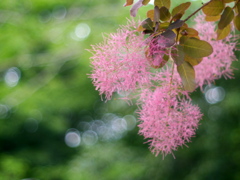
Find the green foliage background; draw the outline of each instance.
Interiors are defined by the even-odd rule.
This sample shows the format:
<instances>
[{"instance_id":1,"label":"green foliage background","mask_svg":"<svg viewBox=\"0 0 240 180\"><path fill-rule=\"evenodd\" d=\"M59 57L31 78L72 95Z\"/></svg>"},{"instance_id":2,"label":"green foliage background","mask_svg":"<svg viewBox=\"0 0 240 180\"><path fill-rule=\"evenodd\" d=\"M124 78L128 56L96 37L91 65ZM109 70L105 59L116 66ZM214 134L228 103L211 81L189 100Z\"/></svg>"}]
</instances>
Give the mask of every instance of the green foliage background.
<instances>
[{"instance_id":1,"label":"green foliage background","mask_svg":"<svg viewBox=\"0 0 240 180\"><path fill-rule=\"evenodd\" d=\"M114 32L119 24L126 24L126 17L129 18L129 7L123 8L124 1L104 0L100 1L88 0L68 1L52 0L8 0L0 2L0 105L0 179L6 180L23 179L54 180L89 180L96 179L109 180L116 179L123 180L138 179L169 180L182 179L187 180L240 179L240 117L239 113L240 101L240 72L235 70L235 79L227 80L222 79L217 81L215 85L225 89L226 95L223 101L213 105L207 103L202 92L198 91L193 93L194 102L200 105L204 116L195 138L188 144L189 148L184 147L175 152L176 160L169 154L163 161L161 155L156 157L150 153L144 139L137 134L137 127L127 133L119 140L104 142L99 141L91 147L83 144L75 148L68 147L64 141L65 134L69 128L79 129L79 122L86 121L86 117L100 120L105 113L114 113L122 117L128 114L135 115L136 106L129 106L120 100L113 100L106 103L101 101L88 76L91 71L89 58L91 54L85 49L91 49L90 45L102 42L102 34ZM13 87L7 85L4 78L8 69L14 67L18 68L22 74L18 84ZM91 33L85 40L74 40L73 36L76 26L81 23L85 23L90 27ZM199 7L202 1L194 1L192 6L188 12L192 12ZM139 15L144 18L146 10L153 7L149 5L140 9ZM239 62L234 62L234 67L239 68ZM37 127L37 131L31 131L33 127ZM240 53L236 52L239 60Z\"/></svg>"}]
</instances>

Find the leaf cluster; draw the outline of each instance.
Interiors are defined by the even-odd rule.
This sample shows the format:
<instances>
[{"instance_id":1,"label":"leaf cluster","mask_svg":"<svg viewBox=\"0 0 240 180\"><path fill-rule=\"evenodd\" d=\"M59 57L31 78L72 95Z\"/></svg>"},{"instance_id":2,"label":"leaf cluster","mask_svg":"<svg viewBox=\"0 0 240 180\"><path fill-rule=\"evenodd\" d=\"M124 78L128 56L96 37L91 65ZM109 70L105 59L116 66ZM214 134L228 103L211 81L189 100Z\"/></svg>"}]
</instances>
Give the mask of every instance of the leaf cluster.
<instances>
[{"instance_id":1,"label":"leaf cluster","mask_svg":"<svg viewBox=\"0 0 240 180\"><path fill-rule=\"evenodd\" d=\"M219 40L223 39L227 37L231 31L231 27L230 25L233 20L233 22L234 25L237 30L240 30L240 1L238 0L211 0L210 2L206 4L207 5L202 8L203 13L206 15L205 20L208 21L218 21L217 28L217 40ZM234 4L233 7L230 7L229 4L230 3Z\"/></svg>"},{"instance_id":2,"label":"leaf cluster","mask_svg":"<svg viewBox=\"0 0 240 180\"><path fill-rule=\"evenodd\" d=\"M147 18L141 23L137 29L145 34L149 34L153 41L161 43L155 40L163 38L166 40L160 42L165 44L158 45L165 48L161 49L162 56L167 53L167 57L171 57L177 67L177 70L182 80L183 86L185 90L190 92L194 91L196 87L195 82L195 72L193 66L198 65L202 61L203 57L207 57L213 52L213 48L208 42L201 40L198 35L199 34L197 30L188 26L185 21L181 19L187 9L190 7L191 3L189 2L183 3L175 7L170 11L171 4L171 0L154 0L154 9L150 10L146 13ZM150 62L154 61L150 59L157 58L152 54L148 52L152 51L150 45L148 50L147 48L146 56ZM163 59L166 60L158 66L152 66L155 68L161 68L165 65L167 60ZM131 5L131 1L127 1L126 4ZM147 1L142 1L144 5L148 3ZM162 51L166 51L163 54Z\"/></svg>"}]
</instances>

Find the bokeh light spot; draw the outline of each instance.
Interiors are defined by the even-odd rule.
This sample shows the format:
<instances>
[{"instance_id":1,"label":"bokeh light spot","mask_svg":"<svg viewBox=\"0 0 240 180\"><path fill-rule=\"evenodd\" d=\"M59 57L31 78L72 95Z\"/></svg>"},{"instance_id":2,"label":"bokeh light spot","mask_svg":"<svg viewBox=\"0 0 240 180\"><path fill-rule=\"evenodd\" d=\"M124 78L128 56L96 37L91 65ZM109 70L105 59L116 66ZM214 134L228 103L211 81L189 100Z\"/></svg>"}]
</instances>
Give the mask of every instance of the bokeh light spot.
<instances>
[{"instance_id":1,"label":"bokeh light spot","mask_svg":"<svg viewBox=\"0 0 240 180\"><path fill-rule=\"evenodd\" d=\"M97 133L91 130L89 130L85 131L82 135L82 139L84 144L87 145L93 145L98 141L98 137Z\"/></svg>"},{"instance_id":2,"label":"bokeh light spot","mask_svg":"<svg viewBox=\"0 0 240 180\"><path fill-rule=\"evenodd\" d=\"M225 96L225 90L221 87L206 87L205 90L206 88L205 93L205 97L206 101L210 104L215 104L223 100Z\"/></svg>"},{"instance_id":3,"label":"bokeh light spot","mask_svg":"<svg viewBox=\"0 0 240 180\"><path fill-rule=\"evenodd\" d=\"M74 40L79 41L86 39L89 35L91 31L90 27L85 23L81 23L77 25L74 31L75 32L71 34L71 36Z\"/></svg>"},{"instance_id":4,"label":"bokeh light spot","mask_svg":"<svg viewBox=\"0 0 240 180\"><path fill-rule=\"evenodd\" d=\"M76 147L80 145L81 141L81 139L79 131L75 129L72 129L68 130L65 136L65 142L67 146L72 147Z\"/></svg>"},{"instance_id":5,"label":"bokeh light spot","mask_svg":"<svg viewBox=\"0 0 240 180\"><path fill-rule=\"evenodd\" d=\"M53 17L57 19L64 19L67 13L67 11L65 7L63 6L56 6L53 10Z\"/></svg>"},{"instance_id":6,"label":"bokeh light spot","mask_svg":"<svg viewBox=\"0 0 240 180\"><path fill-rule=\"evenodd\" d=\"M137 122L135 117L132 115L127 115L123 117L125 120L127 124L127 130L131 130L135 128Z\"/></svg>"},{"instance_id":7,"label":"bokeh light spot","mask_svg":"<svg viewBox=\"0 0 240 180\"><path fill-rule=\"evenodd\" d=\"M5 118L8 114L9 109L6 105L0 104L0 118Z\"/></svg>"},{"instance_id":8,"label":"bokeh light spot","mask_svg":"<svg viewBox=\"0 0 240 180\"><path fill-rule=\"evenodd\" d=\"M17 85L20 79L21 75L21 73L19 69L15 67L11 67L13 68L9 68L5 74L4 78L5 82L8 86L13 87Z\"/></svg>"}]
</instances>

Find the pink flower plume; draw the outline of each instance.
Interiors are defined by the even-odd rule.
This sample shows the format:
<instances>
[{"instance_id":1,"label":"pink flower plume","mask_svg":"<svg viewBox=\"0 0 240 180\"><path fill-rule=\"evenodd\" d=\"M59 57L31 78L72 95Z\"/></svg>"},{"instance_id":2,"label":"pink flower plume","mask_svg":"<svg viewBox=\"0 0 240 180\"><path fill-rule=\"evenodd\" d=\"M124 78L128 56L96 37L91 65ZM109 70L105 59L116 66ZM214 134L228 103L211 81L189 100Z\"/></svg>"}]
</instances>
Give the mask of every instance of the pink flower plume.
<instances>
[{"instance_id":1,"label":"pink flower plume","mask_svg":"<svg viewBox=\"0 0 240 180\"><path fill-rule=\"evenodd\" d=\"M168 154L173 154L173 151L177 150L178 146L186 145L184 143L190 142L190 138L193 137L198 126L198 123L202 116L198 107L191 104L188 100L179 98L178 95L179 92L175 89L170 89L166 86L158 88L153 92L149 90L144 91L142 95L142 99L143 103L141 111L139 112L140 118L140 122L139 127L140 129L139 134L143 135L149 141L151 151L157 156L160 152L165 156Z\"/></svg>"}]
</instances>

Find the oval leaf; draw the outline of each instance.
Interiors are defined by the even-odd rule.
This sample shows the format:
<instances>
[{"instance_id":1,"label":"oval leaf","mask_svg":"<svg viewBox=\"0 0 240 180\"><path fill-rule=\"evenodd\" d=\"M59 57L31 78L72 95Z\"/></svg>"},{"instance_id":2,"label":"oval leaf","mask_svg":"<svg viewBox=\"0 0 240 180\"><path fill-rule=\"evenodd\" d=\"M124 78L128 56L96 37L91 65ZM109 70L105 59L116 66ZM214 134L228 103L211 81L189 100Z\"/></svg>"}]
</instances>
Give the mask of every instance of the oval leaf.
<instances>
[{"instance_id":1,"label":"oval leaf","mask_svg":"<svg viewBox=\"0 0 240 180\"><path fill-rule=\"evenodd\" d=\"M129 6L133 4L134 0L126 0L126 3L123 5L124 7Z\"/></svg>"},{"instance_id":2,"label":"oval leaf","mask_svg":"<svg viewBox=\"0 0 240 180\"><path fill-rule=\"evenodd\" d=\"M153 22L154 18L154 10L153 9L148 11L147 12L147 17L151 19Z\"/></svg>"},{"instance_id":3,"label":"oval leaf","mask_svg":"<svg viewBox=\"0 0 240 180\"><path fill-rule=\"evenodd\" d=\"M215 16L220 15L224 8L224 3L220 0L212 0L210 3L202 8L203 13L207 15L208 16Z\"/></svg>"},{"instance_id":4,"label":"oval leaf","mask_svg":"<svg viewBox=\"0 0 240 180\"><path fill-rule=\"evenodd\" d=\"M207 21L218 21L219 20L221 16L220 15L218 16L206 16L205 19Z\"/></svg>"},{"instance_id":5,"label":"oval leaf","mask_svg":"<svg viewBox=\"0 0 240 180\"><path fill-rule=\"evenodd\" d=\"M184 21L182 20L178 20L174 22L169 25L168 29L170 30L182 27L184 25Z\"/></svg>"},{"instance_id":6,"label":"oval leaf","mask_svg":"<svg viewBox=\"0 0 240 180\"><path fill-rule=\"evenodd\" d=\"M193 28L182 28L181 30L181 34L184 35L185 35L189 37L193 37L198 36L198 31Z\"/></svg>"},{"instance_id":7,"label":"oval leaf","mask_svg":"<svg viewBox=\"0 0 240 180\"><path fill-rule=\"evenodd\" d=\"M164 6L163 5L160 9L160 20L163 21L168 21L170 19L171 15L168 9Z\"/></svg>"},{"instance_id":8,"label":"oval leaf","mask_svg":"<svg viewBox=\"0 0 240 180\"><path fill-rule=\"evenodd\" d=\"M225 28L228 24L230 24L234 17L234 13L232 9L233 8L227 7L224 9L224 11L221 16L220 20L218 24L218 28L221 29Z\"/></svg>"},{"instance_id":9,"label":"oval leaf","mask_svg":"<svg viewBox=\"0 0 240 180\"><path fill-rule=\"evenodd\" d=\"M234 21L234 25L237 30L240 31L240 12L236 17L235 15Z\"/></svg>"},{"instance_id":10,"label":"oval leaf","mask_svg":"<svg viewBox=\"0 0 240 180\"><path fill-rule=\"evenodd\" d=\"M171 50L171 54L172 58L177 66L181 65L183 63L185 54L184 54L183 50L183 46L179 45L176 45L172 51Z\"/></svg>"},{"instance_id":11,"label":"oval leaf","mask_svg":"<svg viewBox=\"0 0 240 180\"><path fill-rule=\"evenodd\" d=\"M131 16L135 17L139 8L143 6L142 1L144 0L139 0L138 2L134 4L130 10L130 12Z\"/></svg>"},{"instance_id":12,"label":"oval leaf","mask_svg":"<svg viewBox=\"0 0 240 180\"><path fill-rule=\"evenodd\" d=\"M170 9L171 1L172 0L155 0L154 3L154 5L159 7L160 9L163 5L164 6L168 9Z\"/></svg>"},{"instance_id":13,"label":"oval leaf","mask_svg":"<svg viewBox=\"0 0 240 180\"><path fill-rule=\"evenodd\" d=\"M150 1L151 0L143 0L142 3L143 5L147 5Z\"/></svg>"},{"instance_id":14,"label":"oval leaf","mask_svg":"<svg viewBox=\"0 0 240 180\"><path fill-rule=\"evenodd\" d=\"M200 58L208 56L211 54L212 54L213 50L212 46L207 42L193 37L190 37L184 41L182 45L184 46L184 53L185 53L189 56L193 58ZM181 44L181 41L180 42Z\"/></svg>"},{"instance_id":15,"label":"oval leaf","mask_svg":"<svg viewBox=\"0 0 240 180\"><path fill-rule=\"evenodd\" d=\"M164 22L159 24L159 29L162 30L166 30L169 26L170 23L168 22Z\"/></svg>"},{"instance_id":16,"label":"oval leaf","mask_svg":"<svg viewBox=\"0 0 240 180\"><path fill-rule=\"evenodd\" d=\"M172 16L174 16L179 13L182 14L184 14L187 9L188 9L191 4L190 2L185 2L187 3L183 3L176 7L172 10Z\"/></svg>"},{"instance_id":17,"label":"oval leaf","mask_svg":"<svg viewBox=\"0 0 240 180\"><path fill-rule=\"evenodd\" d=\"M153 30L153 23L151 19L149 18L148 18L144 20L141 24L142 27L147 30Z\"/></svg>"},{"instance_id":18,"label":"oval leaf","mask_svg":"<svg viewBox=\"0 0 240 180\"><path fill-rule=\"evenodd\" d=\"M175 21L181 19L181 18L183 15L184 14L179 13L175 14L172 18L171 21Z\"/></svg>"},{"instance_id":19,"label":"oval leaf","mask_svg":"<svg viewBox=\"0 0 240 180\"><path fill-rule=\"evenodd\" d=\"M194 91L196 87L195 78L195 72L193 66L189 63L185 61L181 64L182 65L177 66L177 70L182 80L183 85L185 90L190 92Z\"/></svg>"},{"instance_id":20,"label":"oval leaf","mask_svg":"<svg viewBox=\"0 0 240 180\"><path fill-rule=\"evenodd\" d=\"M158 6L155 6L154 9L154 22L159 22L160 16L160 10Z\"/></svg>"},{"instance_id":21,"label":"oval leaf","mask_svg":"<svg viewBox=\"0 0 240 180\"><path fill-rule=\"evenodd\" d=\"M164 46L167 47L171 47L173 44L174 46L176 35L172 30L167 30L161 34L161 37L164 37L164 41L162 42L161 41L160 39L159 43L165 43L164 44Z\"/></svg>"},{"instance_id":22,"label":"oval leaf","mask_svg":"<svg viewBox=\"0 0 240 180\"><path fill-rule=\"evenodd\" d=\"M199 64L203 59L204 58L193 58L186 55L185 54L184 60L188 62L193 66L195 66Z\"/></svg>"},{"instance_id":23,"label":"oval leaf","mask_svg":"<svg viewBox=\"0 0 240 180\"><path fill-rule=\"evenodd\" d=\"M230 24L228 25L223 29L217 29L217 40L221 40L227 37L231 31L231 27Z\"/></svg>"}]
</instances>

